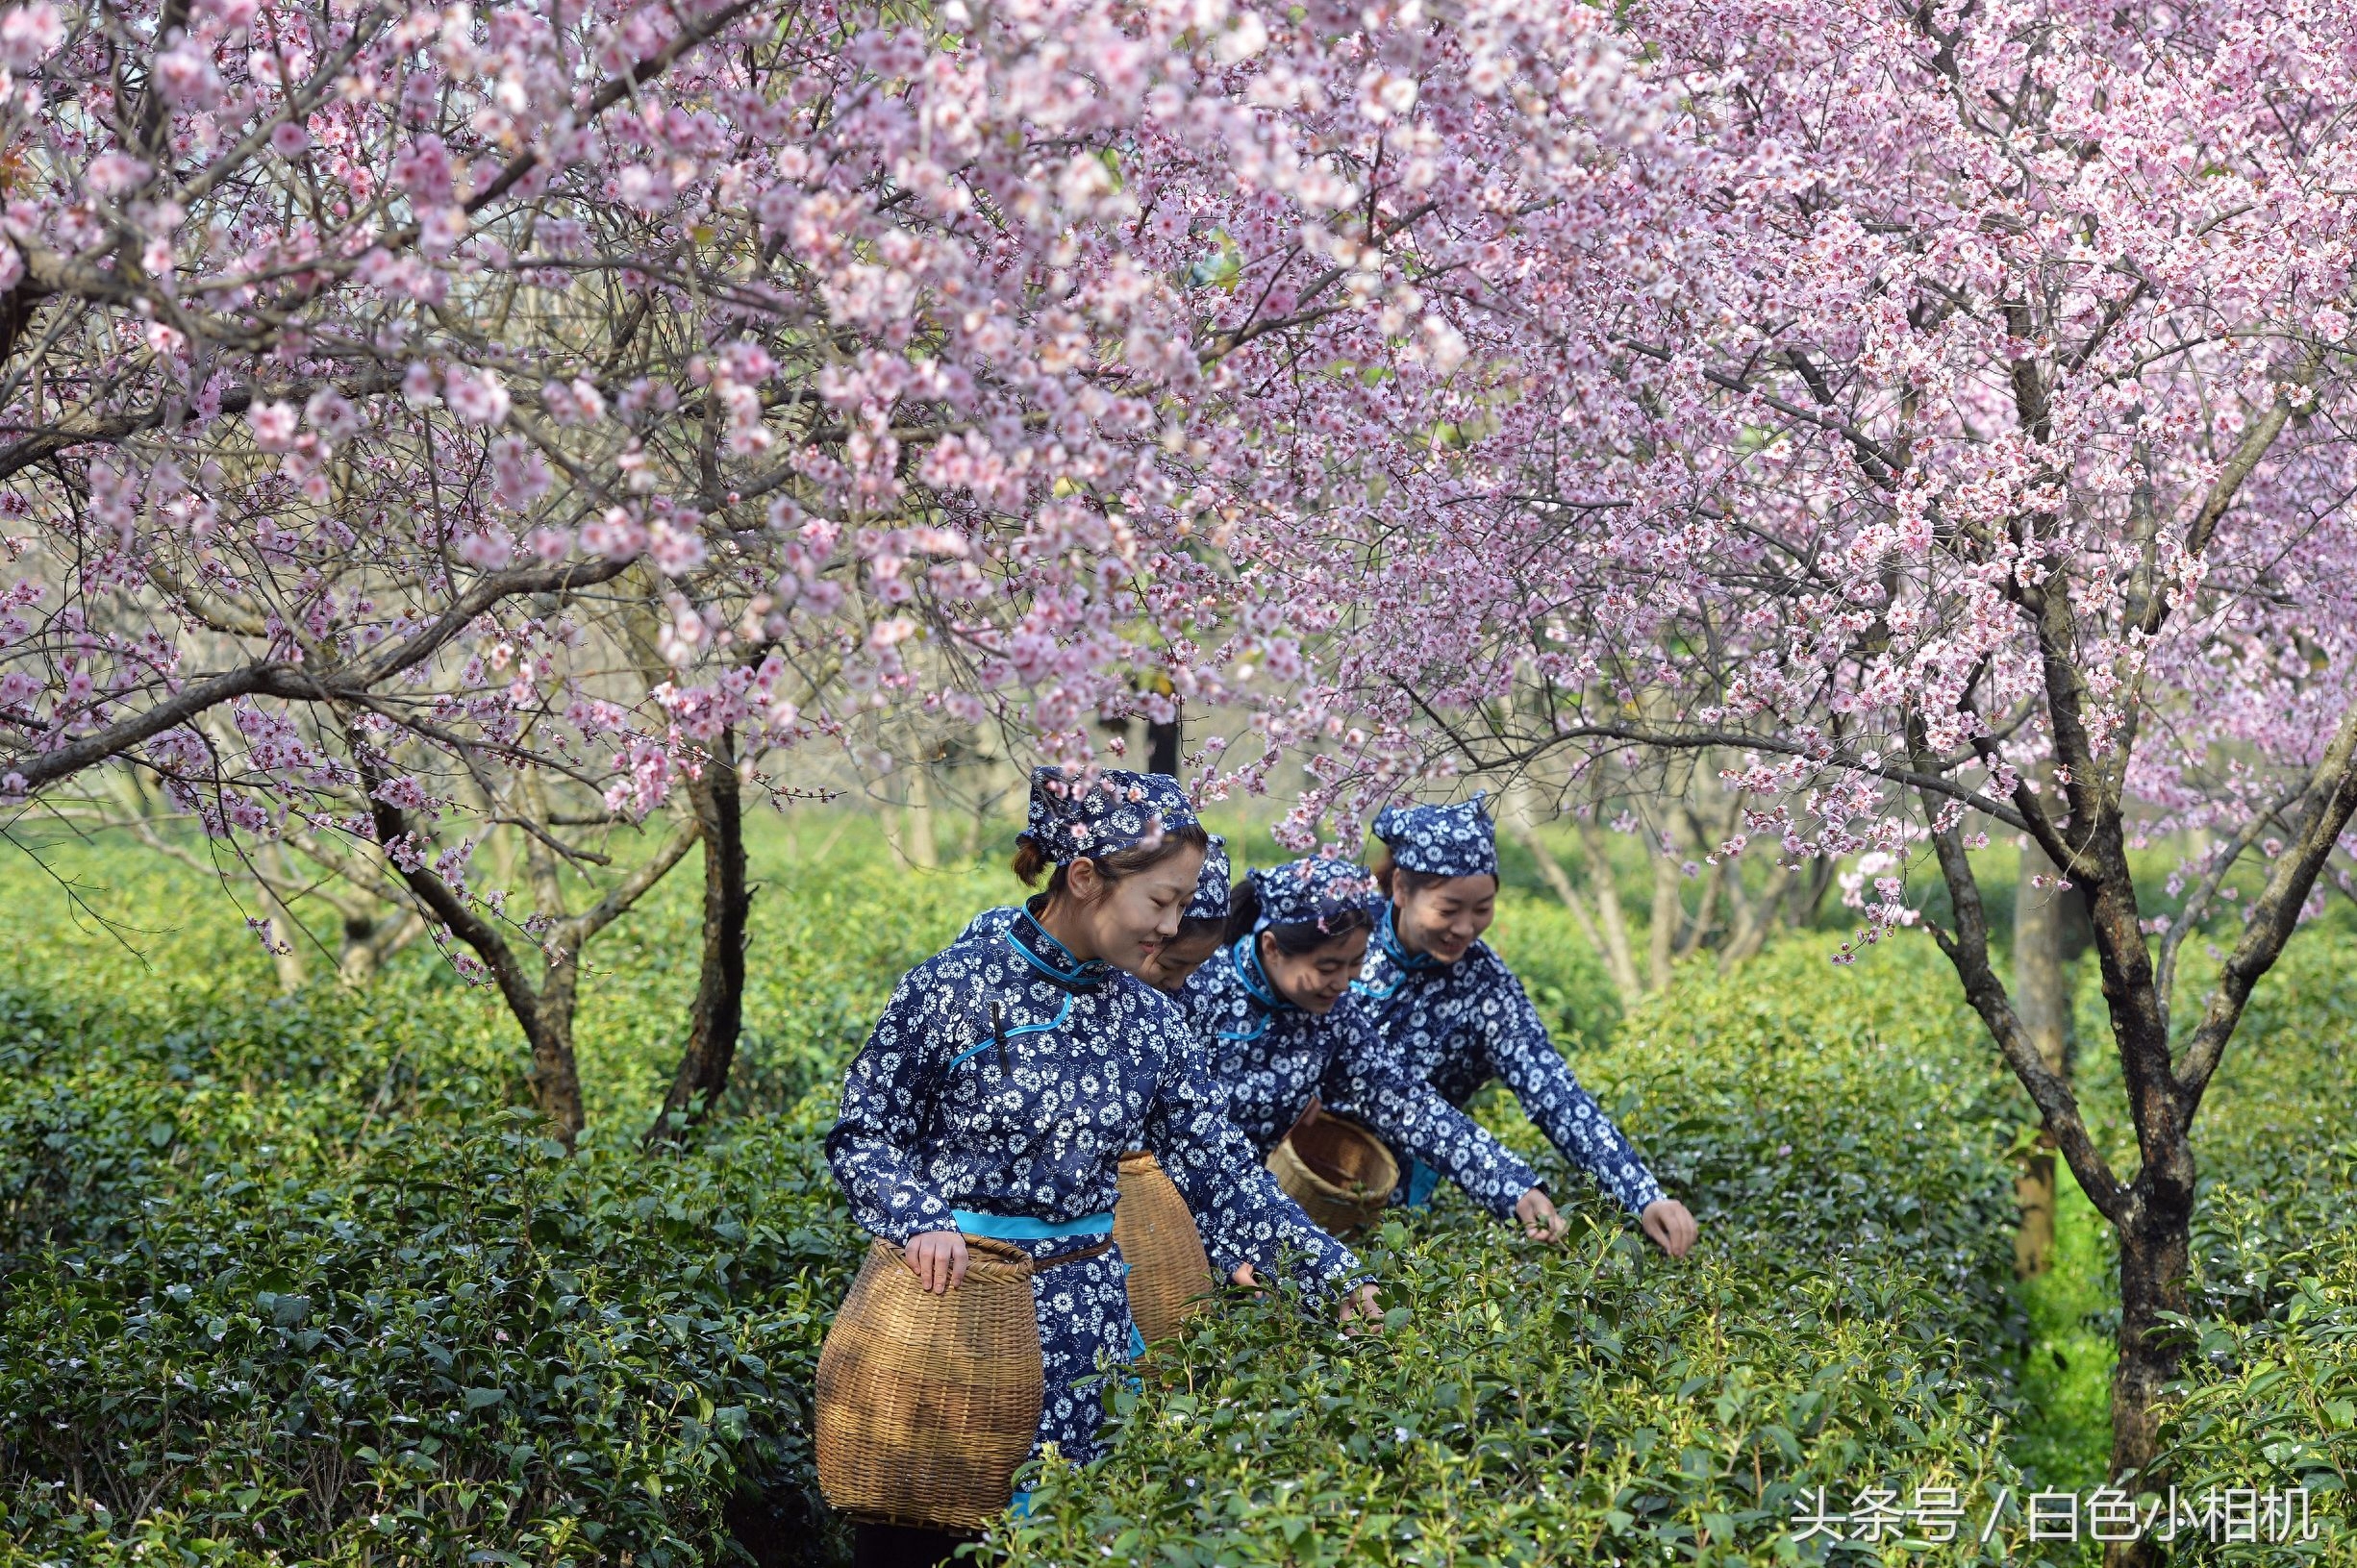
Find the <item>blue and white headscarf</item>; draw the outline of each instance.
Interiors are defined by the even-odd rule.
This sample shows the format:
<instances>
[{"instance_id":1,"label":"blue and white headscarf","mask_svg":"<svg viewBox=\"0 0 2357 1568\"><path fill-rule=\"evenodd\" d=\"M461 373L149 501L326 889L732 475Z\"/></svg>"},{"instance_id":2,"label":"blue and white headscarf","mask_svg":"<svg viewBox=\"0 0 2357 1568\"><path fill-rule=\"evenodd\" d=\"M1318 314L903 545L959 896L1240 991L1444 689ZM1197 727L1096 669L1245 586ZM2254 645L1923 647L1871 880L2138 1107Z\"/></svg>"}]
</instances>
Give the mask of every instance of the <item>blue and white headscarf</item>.
<instances>
[{"instance_id":1,"label":"blue and white headscarf","mask_svg":"<svg viewBox=\"0 0 2357 1568\"><path fill-rule=\"evenodd\" d=\"M1268 869L1249 872L1249 881L1260 902L1254 932L1288 926L1314 925L1322 931L1344 930L1355 912L1372 912L1380 892L1367 868L1340 858L1313 857Z\"/></svg>"},{"instance_id":2,"label":"blue and white headscarf","mask_svg":"<svg viewBox=\"0 0 2357 1568\"><path fill-rule=\"evenodd\" d=\"M1229 914L1231 904L1231 864L1224 838L1211 834L1196 890L1184 913L1184 919L1225 922Z\"/></svg>"},{"instance_id":3,"label":"blue and white headscarf","mask_svg":"<svg viewBox=\"0 0 2357 1568\"><path fill-rule=\"evenodd\" d=\"M1045 765L1033 770L1027 827L1021 837L1037 846L1050 861L1061 866L1079 859L1099 857L1158 840L1164 834L1197 826L1197 817L1180 784L1170 776L1105 769L1093 778L1068 782L1061 768Z\"/></svg>"},{"instance_id":4,"label":"blue and white headscarf","mask_svg":"<svg viewBox=\"0 0 2357 1568\"><path fill-rule=\"evenodd\" d=\"M1442 877L1498 875L1493 824L1483 809L1484 793L1452 806L1414 805L1387 808L1375 817L1373 834L1391 849L1395 865L1416 873Z\"/></svg>"}]
</instances>

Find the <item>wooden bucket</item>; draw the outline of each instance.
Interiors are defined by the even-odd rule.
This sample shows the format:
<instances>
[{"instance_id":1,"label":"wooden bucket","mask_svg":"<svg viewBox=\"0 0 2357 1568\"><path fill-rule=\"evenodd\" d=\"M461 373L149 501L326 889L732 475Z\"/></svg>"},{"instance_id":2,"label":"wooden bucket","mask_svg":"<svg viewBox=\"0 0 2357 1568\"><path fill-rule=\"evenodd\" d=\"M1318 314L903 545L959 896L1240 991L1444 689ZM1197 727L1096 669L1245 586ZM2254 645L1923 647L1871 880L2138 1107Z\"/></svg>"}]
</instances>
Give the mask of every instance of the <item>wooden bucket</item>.
<instances>
[{"instance_id":1,"label":"wooden bucket","mask_svg":"<svg viewBox=\"0 0 2357 1568\"><path fill-rule=\"evenodd\" d=\"M1187 1319L1209 1305L1209 1294L1215 1283L1210 1261L1191 1213L1177 1188L1151 1152L1136 1151L1123 1156L1119 1163L1114 1235L1129 1270L1125 1283L1132 1313L1143 1339L1150 1344L1172 1335Z\"/></svg>"},{"instance_id":2,"label":"wooden bucket","mask_svg":"<svg viewBox=\"0 0 2357 1568\"><path fill-rule=\"evenodd\" d=\"M1357 1124L1313 1107L1270 1154L1266 1162L1281 1188L1297 1201L1313 1221L1334 1235L1342 1236L1375 1221L1387 1207L1400 1177L1396 1160L1383 1141Z\"/></svg>"},{"instance_id":3,"label":"wooden bucket","mask_svg":"<svg viewBox=\"0 0 2357 1568\"><path fill-rule=\"evenodd\" d=\"M815 1448L821 1490L831 1506L853 1518L960 1531L975 1530L1009 1506L1013 1475L1034 1444L1042 1408L1043 1378L1029 1257L1003 1243L968 1237L968 1270L963 1283L939 1297L925 1292L898 1247L876 1240L824 1339L815 1377Z\"/></svg>"}]
</instances>

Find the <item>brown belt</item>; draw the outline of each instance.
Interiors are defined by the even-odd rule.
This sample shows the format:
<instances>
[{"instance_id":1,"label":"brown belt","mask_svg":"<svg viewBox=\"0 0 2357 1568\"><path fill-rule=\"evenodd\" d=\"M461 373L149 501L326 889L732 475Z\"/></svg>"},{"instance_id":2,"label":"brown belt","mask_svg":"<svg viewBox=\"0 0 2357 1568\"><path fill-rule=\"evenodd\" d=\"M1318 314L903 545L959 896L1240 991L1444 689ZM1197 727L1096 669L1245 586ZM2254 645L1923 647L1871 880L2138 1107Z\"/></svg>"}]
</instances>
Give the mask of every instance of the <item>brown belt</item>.
<instances>
[{"instance_id":1,"label":"brown belt","mask_svg":"<svg viewBox=\"0 0 2357 1568\"><path fill-rule=\"evenodd\" d=\"M1104 1255L1115 1247L1115 1241L1110 1237L1087 1247L1033 1261L1035 1271L1087 1259Z\"/></svg>"},{"instance_id":2,"label":"brown belt","mask_svg":"<svg viewBox=\"0 0 2357 1568\"><path fill-rule=\"evenodd\" d=\"M1041 1258L1033 1258L1021 1250L998 1238L968 1236L966 1240L969 1249L1009 1262L1027 1261L1034 1272L1104 1255L1116 1245L1111 1236L1094 1244Z\"/></svg>"}]
</instances>

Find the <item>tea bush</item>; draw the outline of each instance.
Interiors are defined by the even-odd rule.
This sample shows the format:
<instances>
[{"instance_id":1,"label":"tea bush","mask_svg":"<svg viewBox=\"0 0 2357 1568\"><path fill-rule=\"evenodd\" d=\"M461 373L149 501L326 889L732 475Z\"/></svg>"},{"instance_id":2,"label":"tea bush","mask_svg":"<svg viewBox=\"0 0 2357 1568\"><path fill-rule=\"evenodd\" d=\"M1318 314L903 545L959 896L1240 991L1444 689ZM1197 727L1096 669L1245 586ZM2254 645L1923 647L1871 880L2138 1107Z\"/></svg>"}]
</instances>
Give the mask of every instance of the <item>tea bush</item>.
<instances>
[{"instance_id":1,"label":"tea bush","mask_svg":"<svg viewBox=\"0 0 2357 1568\"><path fill-rule=\"evenodd\" d=\"M566 1160L521 1115L523 1048L493 1000L415 952L357 997L322 985L278 999L269 965L195 875L131 856L63 867L88 908L126 925L183 910L181 928L130 932L137 955L99 923L60 921L18 868L0 880L0 1564L657 1564L832 1561L841 1534L814 1496L806 1395L821 1334L859 1251L819 1150L836 1075L898 973L1014 886L999 871L910 874L860 836L796 844L766 829L752 844L758 883L747 1032L729 1113L685 1152L642 1156L636 1137L667 1078L694 972L692 879L665 889L593 948L580 1035L592 1132ZM1041 1478L1039 1513L996 1543L1015 1563L1786 1562L1826 1560L1826 1540L1792 1538L1817 1492L1839 1513L1866 1487L1954 1486L1968 1512L1947 1545L1845 1545L1833 1559L1963 1562L2023 1555L2017 1522L1981 1548L1981 1507L2018 1476L2006 1455L2022 1323L2009 1288L2012 1148L2027 1110L1927 944L1886 946L1837 971L1825 938L1793 938L1724 982L1698 968L1625 1018L1566 915L1544 898L1509 888L1497 935L1589 1083L1704 1224L1694 1257L1664 1260L1493 1091L1478 1110L1546 1170L1576 1228L1562 1250L1524 1243L1450 1194L1370 1238L1396 1319L1381 1339L1344 1340L1274 1301L1235 1300L1115 1391L1120 1440L1103 1467ZM2171 1430L2187 1476L2299 1477L2345 1501L2357 1274L2349 1222L2351 1061L2336 1050L2357 999L2334 946L2303 948L2267 986L2206 1112L2199 1359ZM2107 1104L2101 1053L2089 1052L2090 1105Z\"/></svg>"},{"instance_id":2,"label":"tea bush","mask_svg":"<svg viewBox=\"0 0 2357 1568\"><path fill-rule=\"evenodd\" d=\"M1673 1264L1636 1237L1585 1181L1546 1154L1558 1192L1577 1193L1581 1238L1560 1251L1533 1246L1456 1201L1385 1225L1378 1246L1398 1320L1384 1338L1345 1343L1267 1305L1214 1316L1149 1363L1140 1389L1116 1395L1127 1420L1115 1454L1097 1472L1046 1477L1038 1517L1005 1534L1015 1563L1138 1560L1161 1563L1758 1562L1823 1559L1825 1537L1795 1543L1795 1515L1818 1501L1842 1513L1865 1487L1953 1487L1967 1507L2018 1480L2002 1454L2010 1345L2013 1092L1921 955L1883 951L1835 979L1825 941L1792 942L1730 982L1696 975L1625 1021L1617 1045L1577 1056L1575 1066L1704 1225L1696 1255ZM1931 1560L1999 1560L2007 1537L1981 1549L1975 1518ZM1506 1105L1490 1112L1525 1150L1541 1145Z\"/></svg>"},{"instance_id":3,"label":"tea bush","mask_svg":"<svg viewBox=\"0 0 2357 1568\"><path fill-rule=\"evenodd\" d=\"M2197 1138L2203 1181L2194 1236L2195 1301L2184 1328L2193 1356L2166 1432L2181 1493L2309 1490L2314 1540L2194 1543L2187 1560L2227 1563L2357 1562L2357 1060L2349 1047L2357 1016L2357 980L2346 967L2347 946L2301 940L2261 988L2205 1103Z\"/></svg>"},{"instance_id":4,"label":"tea bush","mask_svg":"<svg viewBox=\"0 0 2357 1568\"><path fill-rule=\"evenodd\" d=\"M119 1248L20 1258L0 1319L0 1406L12 1528L28 1553L66 1563L154 1560L145 1546L238 1561L246 1553L346 1562L628 1560L650 1565L713 1561L727 1538L720 1508L746 1475L812 1521L804 1397L810 1349L855 1245L824 1193L814 1119L756 1126L686 1160L653 1160L590 1143L572 1160L531 1128L529 1113L476 1107L479 1128L424 1122L389 1132L324 1185L280 1176L265 1159L227 1161L182 1194L150 1202Z\"/></svg>"}]
</instances>

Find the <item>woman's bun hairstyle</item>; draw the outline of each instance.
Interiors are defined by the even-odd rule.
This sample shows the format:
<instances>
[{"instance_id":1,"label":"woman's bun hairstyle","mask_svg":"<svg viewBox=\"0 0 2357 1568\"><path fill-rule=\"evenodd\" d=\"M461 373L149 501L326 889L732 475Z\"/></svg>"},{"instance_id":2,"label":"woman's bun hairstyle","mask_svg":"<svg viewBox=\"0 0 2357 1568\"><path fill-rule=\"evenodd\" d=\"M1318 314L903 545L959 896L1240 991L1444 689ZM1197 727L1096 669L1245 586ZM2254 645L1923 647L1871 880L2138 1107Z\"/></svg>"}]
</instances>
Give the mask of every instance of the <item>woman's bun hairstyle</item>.
<instances>
[{"instance_id":1,"label":"woman's bun hairstyle","mask_svg":"<svg viewBox=\"0 0 2357 1568\"><path fill-rule=\"evenodd\" d=\"M1115 883L1146 870L1191 847L1208 849L1209 835L1202 826L1191 824L1166 832L1152 845L1136 844L1100 856L1082 857L1091 860L1103 880ZM1066 894L1068 865L1052 863L1042 850L1028 837L1019 838L1011 863L1015 875L1027 886L1037 886L1042 874L1051 872L1044 891L1051 902Z\"/></svg>"},{"instance_id":2,"label":"woman's bun hairstyle","mask_svg":"<svg viewBox=\"0 0 2357 1568\"><path fill-rule=\"evenodd\" d=\"M1226 924L1224 941L1232 943L1254 931L1260 911L1260 901L1257 889L1248 875L1236 881L1231 889L1229 913Z\"/></svg>"}]
</instances>

